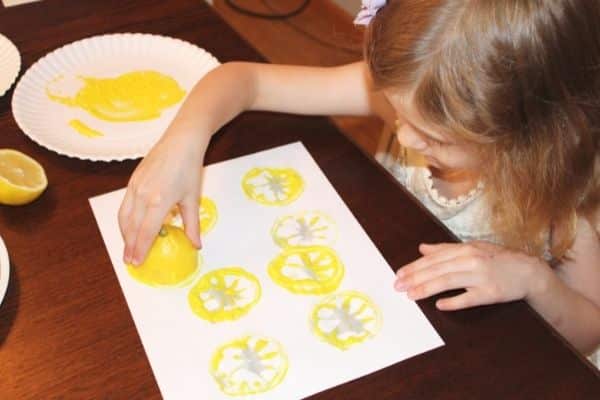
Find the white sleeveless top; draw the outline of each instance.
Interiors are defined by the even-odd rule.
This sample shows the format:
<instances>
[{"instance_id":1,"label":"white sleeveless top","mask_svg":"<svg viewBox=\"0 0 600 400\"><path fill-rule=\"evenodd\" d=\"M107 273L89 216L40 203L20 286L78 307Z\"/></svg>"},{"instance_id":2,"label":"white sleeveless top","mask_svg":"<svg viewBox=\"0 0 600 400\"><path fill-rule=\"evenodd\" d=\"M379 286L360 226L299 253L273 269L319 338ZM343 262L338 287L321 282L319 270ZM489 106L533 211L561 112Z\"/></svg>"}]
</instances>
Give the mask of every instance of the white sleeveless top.
<instances>
[{"instance_id":1,"label":"white sleeveless top","mask_svg":"<svg viewBox=\"0 0 600 400\"><path fill-rule=\"evenodd\" d=\"M494 234L490 224L490 211L484 199L483 192L483 183L481 182L466 195L460 196L454 199L448 199L441 195L433 186L433 180L431 172L427 166L424 158L420 155L409 150L400 150L400 155L393 164L389 166L389 170L403 186L407 189L452 232L462 241L483 240L496 243L500 243L499 239ZM600 370L600 349L587 358Z\"/></svg>"}]
</instances>

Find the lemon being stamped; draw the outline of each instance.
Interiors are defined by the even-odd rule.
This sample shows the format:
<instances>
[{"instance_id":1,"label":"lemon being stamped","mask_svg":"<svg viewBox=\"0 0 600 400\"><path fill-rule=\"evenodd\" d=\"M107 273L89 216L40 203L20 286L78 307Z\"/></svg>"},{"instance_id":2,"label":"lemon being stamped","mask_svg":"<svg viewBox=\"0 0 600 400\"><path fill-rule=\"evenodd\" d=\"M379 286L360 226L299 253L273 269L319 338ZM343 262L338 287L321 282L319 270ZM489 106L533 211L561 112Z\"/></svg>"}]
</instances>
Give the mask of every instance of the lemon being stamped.
<instances>
[{"instance_id":1,"label":"lemon being stamped","mask_svg":"<svg viewBox=\"0 0 600 400\"><path fill-rule=\"evenodd\" d=\"M343 278L346 269L333 249L323 246L308 246L310 247L287 248L269 263L268 270L269 275L275 283L293 293L297 294L320 295L331 293L337 289Z\"/></svg>"},{"instance_id":2,"label":"lemon being stamped","mask_svg":"<svg viewBox=\"0 0 600 400\"><path fill-rule=\"evenodd\" d=\"M155 287L179 287L187 285L193 280L200 268L201 259L197 250L181 228L168 225L163 225L159 233L154 241L144 262L140 266L127 265L127 272L135 279L144 284Z\"/></svg>"},{"instance_id":3,"label":"lemon being stamped","mask_svg":"<svg viewBox=\"0 0 600 400\"><path fill-rule=\"evenodd\" d=\"M272 236L276 244L282 248L291 247L301 247L317 245L324 245L331 246L337 240L337 228L335 223L330 217L323 213L316 211L307 211L296 214L285 216L278 219L275 223L271 231Z\"/></svg>"},{"instance_id":4,"label":"lemon being stamped","mask_svg":"<svg viewBox=\"0 0 600 400\"><path fill-rule=\"evenodd\" d=\"M10 149L0 149L0 203L8 205L22 205L32 202L40 196L47 186L47 179L43 167L36 161L32 158L18 151Z\"/></svg>"},{"instance_id":5,"label":"lemon being stamped","mask_svg":"<svg viewBox=\"0 0 600 400\"><path fill-rule=\"evenodd\" d=\"M212 230L216 223L218 218L218 213L216 205L214 201L208 197L202 196L199 202L199 225L201 234L205 234ZM180 227L183 227L183 221L181 215L176 208L171 211L169 218L169 224Z\"/></svg>"},{"instance_id":6,"label":"lemon being stamped","mask_svg":"<svg viewBox=\"0 0 600 400\"><path fill-rule=\"evenodd\" d=\"M189 292L188 301L193 312L201 318L213 322L231 321L236 320L247 314L250 310L259 300L261 296L261 287L259 281L254 275L240 267L229 267L212 271L202 276Z\"/></svg>"},{"instance_id":7,"label":"lemon being stamped","mask_svg":"<svg viewBox=\"0 0 600 400\"><path fill-rule=\"evenodd\" d=\"M313 332L320 338L330 344L342 350L346 350L355 345L359 344L376 335L380 330L382 318L378 307L364 294L354 291L344 291L328 297L315 306L311 315L310 321Z\"/></svg>"},{"instance_id":8,"label":"lemon being stamped","mask_svg":"<svg viewBox=\"0 0 600 400\"><path fill-rule=\"evenodd\" d=\"M212 356L210 364L210 372L218 384L221 391L230 396L246 396L265 392L274 388L282 382L288 370L288 360L281 345L276 340L260 336L249 335L232 341L218 348Z\"/></svg>"},{"instance_id":9,"label":"lemon being stamped","mask_svg":"<svg viewBox=\"0 0 600 400\"><path fill-rule=\"evenodd\" d=\"M271 206L281 206L289 204L298 198L304 189L304 181L298 172L291 168L253 168L245 174L242 180L242 188L245 194L252 200L264 205Z\"/></svg>"}]
</instances>

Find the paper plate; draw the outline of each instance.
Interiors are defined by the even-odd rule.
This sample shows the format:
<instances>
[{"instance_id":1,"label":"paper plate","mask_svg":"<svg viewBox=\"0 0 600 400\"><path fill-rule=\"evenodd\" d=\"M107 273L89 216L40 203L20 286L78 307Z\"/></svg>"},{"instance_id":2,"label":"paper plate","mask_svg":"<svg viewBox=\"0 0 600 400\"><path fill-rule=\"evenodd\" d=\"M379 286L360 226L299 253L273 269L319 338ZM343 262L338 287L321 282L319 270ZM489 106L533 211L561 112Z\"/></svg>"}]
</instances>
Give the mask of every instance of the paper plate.
<instances>
[{"instance_id":1,"label":"paper plate","mask_svg":"<svg viewBox=\"0 0 600 400\"><path fill-rule=\"evenodd\" d=\"M10 274L10 264L7 250L4 242L0 236L0 305L7 291Z\"/></svg>"},{"instance_id":2,"label":"paper plate","mask_svg":"<svg viewBox=\"0 0 600 400\"><path fill-rule=\"evenodd\" d=\"M128 33L96 36L71 43L46 55L29 68L17 84L12 101L13 114L19 127L34 141L47 148L63 155L95 161L109 161L140 158L144 156L163 133L181 105L183 101L163 110L159 118L137 122L111 122L97 118L81 108L68 106L50 99L47 94L46 89L60 78L60 82L81 81L80 77L107 78L113 79L126 73L137 71L154 71L172 78L188 93L200 78L219 64L216 58L204 50L188 42L168 37L148 34ZM103 136L90 138L80 134L68 124L73 120L78 120L94 130L101 132Z\"/></svg>"},{"instance_id":3,"label":"paper plate","mask_svg":"<svg viewBox=\"0 0 600 400\"><path fill-rule=\"evenodd\" d=\"M4 95L12 85L19 73L21 66L21 59L19 51L13 43L6 37L0 34L0 97Z\"/></svg>"}]
</instances>

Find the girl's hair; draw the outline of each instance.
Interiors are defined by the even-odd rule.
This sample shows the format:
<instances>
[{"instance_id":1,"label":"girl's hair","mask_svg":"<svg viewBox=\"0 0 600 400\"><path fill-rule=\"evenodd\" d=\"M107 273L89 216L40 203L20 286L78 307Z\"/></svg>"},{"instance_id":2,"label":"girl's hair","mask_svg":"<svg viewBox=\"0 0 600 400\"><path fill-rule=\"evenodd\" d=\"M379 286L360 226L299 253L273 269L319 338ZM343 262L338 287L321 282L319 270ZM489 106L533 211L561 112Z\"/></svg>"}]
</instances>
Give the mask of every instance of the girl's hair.
<instances>
[{"instance_id":1,"label":"girl's hair","mask_svg":"<svg viewBox=\"0 0 600 400\"><path fill-rule=\"evenodd\" d=\"M584 215L598 230L598 208L600 197L600 1L594 0L388 0L388 4L379 11L367 30L365 55L376 88L400 89L410 93L415 106L425 120L469 142L480 144L481 167L493 213L492 226L506 245L540 255L551 234L551 254L560 259L573 243L577 215Z\"/></svg>"}]
</instances>

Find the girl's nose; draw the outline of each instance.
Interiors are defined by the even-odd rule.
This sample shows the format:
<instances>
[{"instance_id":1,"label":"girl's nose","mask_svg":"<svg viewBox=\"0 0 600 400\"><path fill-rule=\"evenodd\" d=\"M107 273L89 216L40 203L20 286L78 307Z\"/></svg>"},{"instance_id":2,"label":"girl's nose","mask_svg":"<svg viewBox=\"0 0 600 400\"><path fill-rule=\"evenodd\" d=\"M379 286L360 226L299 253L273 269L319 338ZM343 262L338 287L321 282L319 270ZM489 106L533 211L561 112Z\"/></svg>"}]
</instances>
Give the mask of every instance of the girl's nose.
<instances>
[{"instance_id":1,"label":"girl's nose","mask_svg":"<svg viewBox=\"0 0 600 400\"><path fill-rule=\"evenodd\" d=\"M404 147L416 150L421 152L427 149L428 146L426 141L422 137L419 133L414 130L409 124L402 124L397 131L396 135L400 144Z\"/></svg>"}]
</instances>

